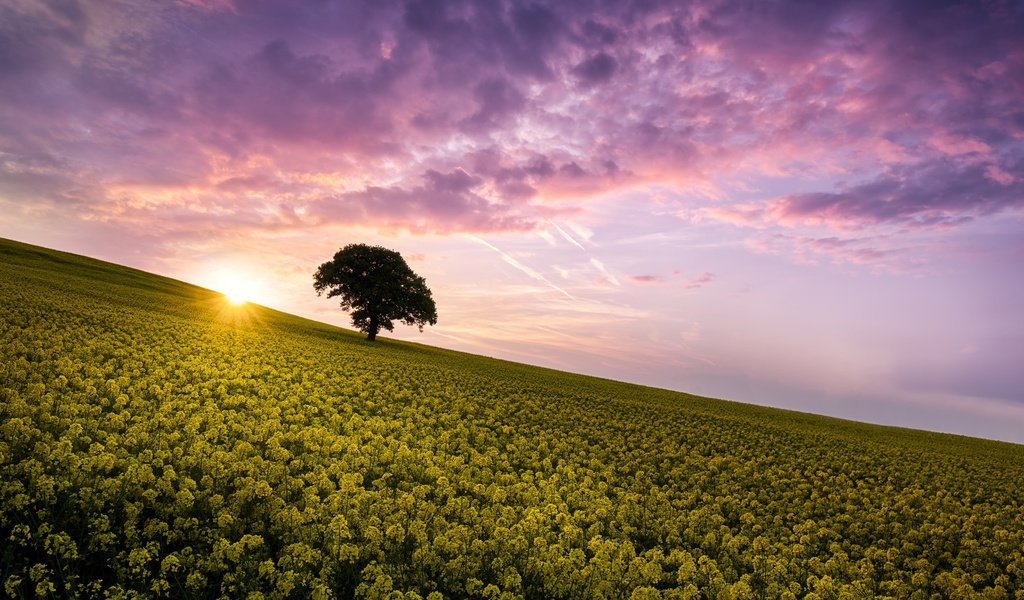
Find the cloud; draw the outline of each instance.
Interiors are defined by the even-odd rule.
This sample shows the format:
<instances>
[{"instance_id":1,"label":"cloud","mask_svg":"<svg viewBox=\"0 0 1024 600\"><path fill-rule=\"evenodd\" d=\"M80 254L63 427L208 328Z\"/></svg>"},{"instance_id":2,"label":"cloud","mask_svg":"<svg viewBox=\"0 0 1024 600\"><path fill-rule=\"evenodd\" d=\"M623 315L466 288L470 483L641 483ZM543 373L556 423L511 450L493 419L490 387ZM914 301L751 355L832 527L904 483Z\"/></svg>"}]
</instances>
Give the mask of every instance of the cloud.
<instances>
[{"instance_id":1,"label":"cloud","mask_svg":"<svg viewBox=\"0 0 1024 600\"><path fill-rule=\"evenodd\" d=\"M628 278L633 282L640 285L665 284L670 282L679 278L681 274L676 270L667 275L658 275L648 274L632 275ZM717 278L713 273L705 271L698 276L682 280L682 286L686 289L696 290L709 284Z\"/></svg>"},{"instance_id":2,"label":"cloud","mask_svg":"<svg viewBox=\"0 0 1024 600\"><path fill-rule=\"evenodd\" d=\"M475 192L484 182L478 177L472 176L459 168L447 173L429 170L423 174L424 184L411 188L370 186L358 191L347 192L320 200L311 206L309 214L324 221L352 224L371 223L381 229L398 229L421 233L441 233L474 231L479 232L516 230L525 231L534 227L534 221L528 216L517 213L517 207L508 205L497 206Z\"/></svg>"},{"instance_id":3,"label":"cloud","mask_svg":"<svg viewBox=\"0 0 1024 600\"><path fill-rule=\"evenodd\" d=\"M611 56L603 51L574 66L572 70L573 74L583 83L589 85L598 84L608 80L612 77L618 66L617 61Z\"/></svg>"},{"instance_id":4,"label":"cloud","mask_svg":"<svg viewBox=\"0 0 1024 600\"><path fill-rule=\"evenodd\" d=\"M898 168L869 182L834 192L793 194L770 203L765 210L767 217L785 224L825 224L838 228L859 228L887 224L911 227L939 227L960 224L978 217L1024 206L1024 184L1016 181L1016 177L1001 169L1007 176L992 177L991 167L973 164L964 165L944 160L938 160L921 165Z\"/></svg>"},{"instance_id":5,"label":"cloud","mask_svg":"<svg viewBox=\"0 0 1024 600\"><path fill-rule=\"evenodd\" d=\"M801 227L816 223L841 228L958 226L972 219L1020 207L1024 129L1024 47L1021 17L996 5L968 4L954 10L927 2L898 7L881 3L762 4L755 10L732 0L686 4L655 1L637 4L415 0L401 4L293 2L285 12L265 3L189 2L158 8L149 4L7 3L0 21L0 67L8 92L0 112L0 141L12 200L25 192L56 205L78 196L111 219L124 207L153 203L144 195L156 187L182 202L174 211L212 219L224 205L245 212L244 202L213 191L250 194L260 206L307 205L326 217L421 232L519 230L530 218L516 212L582 212L595 197L657 185L683 190L724 188L718 180L755 181L764 176L856 182L808 193L804 185L738 204L685 207L708 218ZM470 189L446 190L415 182L428 171L450 175L459 168L482 181ZM30 157L46 153L69 168L58 178L30 177ZM207 211L195 210L195 197L212 204ZM331 190L324 178L343 180Z\"/></svg>"},{"instance_id":6,"label":"cloud","mask_svg":"<svg viewBox=\"0 0 1024 600\"><path fill-rule=\"evenodd\" d=\"M585 250L584 246L563 229L556 223L551 222L550 224L554 227L559 234L568 242L581 250Z\"/></svg>"},{"instance_id":7,"label":"cloud","mask_svg":"<svg viewBox=\"0 0 1024 600\"><path fill-rule=\"evenodd\" d=\"M859 237L840 237L836 236L818 237L775 233L765 237L747 239L746 246L756 253L789 256L797 263L815 265L821 264L850 265L868 267L875 271L891 273L910 273L919 271L927 260L919 255L927 255L927 252L917 252L904 236L886 235ZM924 242L914 242L924 246ZM933 247L934 243L925 247Z\"/></svg>"},{"instance_id":8,"label":"cloud","mask_svg":"<svg viewBox=\"0 0 1024 600\"><path fill-rule=\"evenodd\" d=\"M619 288L622 284L619 281L607 268L600 260L592 257L589 262L602 276L604 280Z\"/></svg>"},{"instance_id":9,"label":"cloud","mask_svg":"<svg viewBox=\"0 0 1024 600\"><path fill-rule=\"evenodd\" d=\"M556 291L570 299L575 300L574 296L562 288L554 284L540 273L495 246L476 236L467 234L468 239L490 249L499 254L503 261L515 268L530 278L543 283L548 287Z\"/></svg>"},{"instance_id":10,"label":"cloud","mask_svg":"<svg viewBox=\"0 0 1024 600\"><path fill-rule=\"evenodd\" d=\"M504 79L494 78L480 82L473 91L479 107L469 118L464 121L464 127L472 132L489 130L503 125L509 117L522 109L525 104L525 98L513 84Z\"/></svg>"},{"instance_id":11,"label":"cloud","mask_svg":"<svg viewBox=\"0 0 1024 600\"><path fill-rule=\"evenodd\" d=\"M659 283L663 283L667 280L664 276L654 275L645 274L643 275L633 275L629 276L629 279L637 283L646 284Z\"/></svg>"},{"instance_id":12,"label":"cloud","mask_svg":"<svg viewBox=\"0 0 1024 600\"><path fill-rule=\"evenodd\" d=\"M715 275L710 272L705 272L700 275L690 280L686 281L684 285L686 289L698 289L710 283L715 279Z\"/></svg>"},{"instance_id":13,"label":"cloud","mask_svg":"<svg viewBox=\"0 0 1024 600\"><path fill-rule=\"evenodd\" d=\"M592 19L588 19L577 26L581 45L589 47L600 47L614 44L618 40L620 33L613 27Z\"/></svg>"}]
</instances>

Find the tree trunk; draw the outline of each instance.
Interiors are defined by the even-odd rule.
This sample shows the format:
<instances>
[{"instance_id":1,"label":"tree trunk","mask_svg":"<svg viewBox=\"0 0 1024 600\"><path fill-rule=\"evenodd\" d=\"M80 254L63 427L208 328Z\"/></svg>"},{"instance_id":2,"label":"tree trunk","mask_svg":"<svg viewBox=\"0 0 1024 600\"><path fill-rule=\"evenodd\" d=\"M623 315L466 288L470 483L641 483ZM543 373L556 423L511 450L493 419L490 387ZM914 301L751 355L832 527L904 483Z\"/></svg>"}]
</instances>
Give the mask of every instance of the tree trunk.
<instances>
[{"instance_id":1,"label":"tree trunk","mask_svg":"<svg viewBox=\"0 0 1024 600\"><path fill-rule=\"evenodd\" d=\"M367 334L367 340L372 342L375 341L378 332L380 328L378 317L374 315L370 317L369 331L368 329Z\"/></svg>"}]
</instances>

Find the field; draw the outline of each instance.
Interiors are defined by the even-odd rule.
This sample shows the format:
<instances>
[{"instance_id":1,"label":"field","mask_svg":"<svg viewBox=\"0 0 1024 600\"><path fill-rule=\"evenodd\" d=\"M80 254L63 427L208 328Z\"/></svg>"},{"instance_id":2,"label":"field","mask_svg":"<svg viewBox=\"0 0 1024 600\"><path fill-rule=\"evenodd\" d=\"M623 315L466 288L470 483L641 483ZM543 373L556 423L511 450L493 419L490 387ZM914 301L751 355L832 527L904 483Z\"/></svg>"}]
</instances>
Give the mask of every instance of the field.
<instances>
[{"instance_id":1,"label":"field","mask_svg":"<svg viewBox=\"0 0 1024 600\"><path fill-rule=\"evenodd\" d=\"M1024 446L869 425L704 398L532 367L384 339L370 345L358 334L255 306L231 307L218 293L106 263L0 239L0 584L10 597L350 598L1024 598Z\"/></svg>"}]
</instances>

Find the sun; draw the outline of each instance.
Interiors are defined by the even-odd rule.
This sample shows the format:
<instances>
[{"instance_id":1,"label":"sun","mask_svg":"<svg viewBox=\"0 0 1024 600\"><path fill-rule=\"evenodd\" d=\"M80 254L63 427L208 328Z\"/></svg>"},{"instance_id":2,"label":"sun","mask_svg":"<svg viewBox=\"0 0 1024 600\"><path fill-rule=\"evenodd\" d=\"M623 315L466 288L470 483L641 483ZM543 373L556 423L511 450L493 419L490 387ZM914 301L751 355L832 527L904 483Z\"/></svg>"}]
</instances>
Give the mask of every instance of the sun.
<instances>
[{"instance_id":1,"label":"sun","mask_svg":"<svg viewBox=\"0 0 1024 600\"><path fill-rule=\"evenodd\" d=\"M239 305L247 303L251 301L250 295L244 290L236 289L228 290L223 292L228 302L235 305Z\"/></svg>"},{"instance_id":2,"label":"sun","mask_svg":"<svg viewBox=\"0 0 1024 600\"><path fill-rule=\"evenodd\" d=\"M221 269L214 274L211 287L223 294L229 303L236 306L259 301L263 295L263 291L258 279L239 270Z\"/></svg>"}]
</instances>

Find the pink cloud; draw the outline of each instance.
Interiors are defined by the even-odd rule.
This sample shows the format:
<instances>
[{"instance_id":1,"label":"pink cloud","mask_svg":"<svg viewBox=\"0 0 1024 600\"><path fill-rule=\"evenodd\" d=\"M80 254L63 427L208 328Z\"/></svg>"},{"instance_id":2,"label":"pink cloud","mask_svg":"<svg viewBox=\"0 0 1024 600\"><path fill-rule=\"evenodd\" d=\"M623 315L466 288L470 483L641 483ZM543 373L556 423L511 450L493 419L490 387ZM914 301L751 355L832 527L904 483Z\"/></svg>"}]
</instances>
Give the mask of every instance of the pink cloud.
<instances>
[{"instance_id":1,"label":"pink cloud","mask_svg":"<svg viewBox=\"0 0 1024 600\"><path fill-rule=\"evenodd\" d=\"M664 276L654 275L633 275L629 276L629 279L634 282L642 284L652 284L663 283L667 280Z\"/></svg>"},{"instance_id":2,"label":"pink cloud","mask_svg":"<svg viewBox=\"0 0 1024 600\"><path fill-rule=\"evenodd\" d=\"M364 189L322 199L311 206L310 214L321 221L357 224L369 222L381 229L395 229L421 233L479 232L502 231L525 231L534 227L535 221L513 204L495 205L476 192L484 181L459 169L446 173L429 170L424 174L422 184L411 188L370 186Z\"/></svg>"},{"instance_id":3,"label":"pink cloud","mask_svg":"<svg viewBox=\"0 0 1024 600\"><path fill-rule=\"evenodd\" d=\"M756 19L730 5L656 3L633 10L591 6L588 2L489 5L467 10L443 3L410 2L404 5L295 3L285 13L259 4L187 2L167 8L173 16L140 8L128 20L91 5L63 11L14 6L0 37L6 60L0 66L12 92L1 109L0 149L8 156L11 202L23 195L59 205L77 197L108 216L146 200L125 198L133 190L178 189L185 214L212 219L234 201L212 191L259 197L260 210L303 206L326 222L362 219L364 224L423 232L520 230L545 210L585 210L589 198L655 185L687 189L728 178L826 176L864 182L845 188L775 194L766 200L687 208L693 214L745 226L949 226L1018 206L1024 124L1019 108L1024 89L1024 55L1016 25L981 6L964 7L960 14L921 5L901 14L887 6L852 3L764 6ZM416 181L426 172L450 173L459 168L482 182L470 190L440 192ZM71 167L59 176L30 176L32 161L43 154ZM198 196L213 205L206 211L190 210ZM317 176L342 180L333 189ZM241 199L228 212L246 210Z\"/></svg>"},{"instance_id":4,"label":"pink cloud","mask_svg":"<svg viewBox=\"0 0 1024 600\"><path fill-rule=\"evenodd\" d=\"M646 274L629 276L629 279L633 282L640 285L663 284L679 278L681 274L677 269L666 275L656 275ZM682 284L685 289L698 289L710 283L715 280L715 275L710 272L705 272L695 277L683 280Z\"/></svg>"},{"instance_id":5,"label":"pink cloud","mask_svg":"<svg viewBox=\"0 0 1024 600\"><path fill-rule=\"evenodd\" d=\"M928 142L931 146L944 153L950 155L956 155L975 154L986 156L992 152L991 146L979 140L966 136L960 136L944 132L940 132L930 137Z\"/></svg>"},{"instance_id":6,"label":"pink cloud","mask_svg":"<svg viewBox=\"0 0 1024 600\"><path fill-rule=\"evenodd\" d=\"M996 165L988 165L985 169L985 176L994 181L1005 186L1011 185L1017 182L1017 177Z\"/></svg>"},{"instance_id":7,"label":"pink cloud","mask_svg":"<svg viewBox=\"0 0 1024 600\"><path fill-rule=\"evenodd\" d=\"M710 272L705 272L695 278L686 281L684 285L686 289L698 289L714 281L715 275Z\"/></svg>"},{"instance_id":8,"label":"pink cloud","mask_svg":"<svg viewBox=\"0 0 1024 600\"><path fill-rule=\"evenodd\" d=\"M760 203L751 203L737 203L725 206L714 206L704 207L688 213L684 212L680 216L689 216L690 220L700 221L704 219L708 219L733 225L742 226L758 227L764 224L766 207Z\"/></svg>"},{"instance_id":9,"label":"pink cloud","mask_svg":"<svg viewBox=\"0 0 1024 600\"><path fill-rule=\"evenodd\" d=\"M783 224L823 224L836 228L861 228L885 224L919 228L949 227L986 215L1008 209L1024 206L1024 186L993 181L991 168L970 164L959 164L943 160L897 169L872 181L833 192L793 194L770 203L766 212L772 218Z\"/></svg>"}]
</instances>

